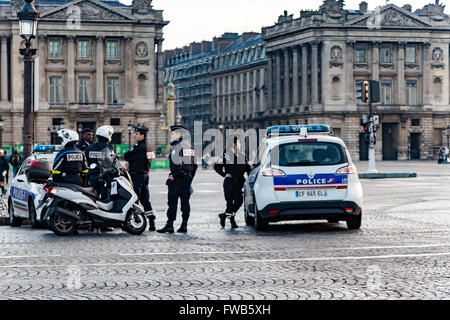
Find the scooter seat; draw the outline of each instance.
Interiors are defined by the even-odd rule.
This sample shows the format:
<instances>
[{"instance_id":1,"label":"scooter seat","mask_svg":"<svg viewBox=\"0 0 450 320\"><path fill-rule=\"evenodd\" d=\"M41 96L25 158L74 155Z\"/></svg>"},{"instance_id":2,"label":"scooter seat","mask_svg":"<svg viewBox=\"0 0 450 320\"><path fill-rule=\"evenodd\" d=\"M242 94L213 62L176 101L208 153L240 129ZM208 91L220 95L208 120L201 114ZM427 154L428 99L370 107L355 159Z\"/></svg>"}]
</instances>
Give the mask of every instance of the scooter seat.
<instances>
[{"instance_id":1,"label":"scooter seat","mask_svg":"<svg viewBox=\"0 0 450 320\"><path fill-rule=\"evenodd\" d=\"M91 187L82 187L78 185L74 184L67 184L61 183L63 184L59 184L59 186L64 187L77 191L81 192L98 200L99 196L95 189Z\"/></svg>"}]
</instances>

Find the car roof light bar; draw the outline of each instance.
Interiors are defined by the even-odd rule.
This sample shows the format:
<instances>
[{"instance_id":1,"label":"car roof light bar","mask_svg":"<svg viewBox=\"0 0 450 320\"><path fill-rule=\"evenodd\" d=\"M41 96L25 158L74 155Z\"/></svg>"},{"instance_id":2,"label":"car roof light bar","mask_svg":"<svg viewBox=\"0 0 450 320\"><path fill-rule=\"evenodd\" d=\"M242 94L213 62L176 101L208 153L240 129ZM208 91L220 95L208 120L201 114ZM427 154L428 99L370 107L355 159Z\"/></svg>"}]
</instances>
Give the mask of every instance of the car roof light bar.
<instances>
[{"instance_id":1,"label":"car roof light bar","mask_svg":"<svg viewBox=\"0 0 450 320\"><path fill-rule=\"evenodd\" d=\"M326 133L331 134L332 130L331 131L331 126L322 124L316 125L288 125L272 126L267 129L267 137L271 137L278 134L280 136L293 135L297 135L306 136L307 133Z\"/></svg>"}]
</instances>

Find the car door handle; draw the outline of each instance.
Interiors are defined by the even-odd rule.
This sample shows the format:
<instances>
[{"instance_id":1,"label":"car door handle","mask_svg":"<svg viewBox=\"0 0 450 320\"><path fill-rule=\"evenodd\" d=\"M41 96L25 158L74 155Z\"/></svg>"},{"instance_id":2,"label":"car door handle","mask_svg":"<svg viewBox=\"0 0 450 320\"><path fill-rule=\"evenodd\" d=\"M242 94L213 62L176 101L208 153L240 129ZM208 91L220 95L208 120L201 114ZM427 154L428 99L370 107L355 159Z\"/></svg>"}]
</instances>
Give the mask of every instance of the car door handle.
<instances>
[{"instance_id":1,"label":"car door handle","mask_svg":"<svg viewBox=\"0 0 450 320\"><path fill-rule=\"evenodd\" d=\"M25 181L21 179L17 179L18 182L23 182L21 183L25 182Z\"/></svg>"}]
</instances>

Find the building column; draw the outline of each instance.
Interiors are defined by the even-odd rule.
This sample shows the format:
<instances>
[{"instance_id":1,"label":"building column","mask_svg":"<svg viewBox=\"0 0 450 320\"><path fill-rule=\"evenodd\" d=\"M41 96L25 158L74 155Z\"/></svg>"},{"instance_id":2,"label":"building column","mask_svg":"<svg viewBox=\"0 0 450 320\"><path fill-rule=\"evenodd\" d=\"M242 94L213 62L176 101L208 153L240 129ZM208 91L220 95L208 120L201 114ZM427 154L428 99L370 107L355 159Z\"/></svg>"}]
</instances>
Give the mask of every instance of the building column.
<instances>
[{"instance_id":1,"label":"building column","mask_svg":"<svg viewBox=\"0 0 450 320\"><path fill-rule=\"evenodd\" d=\"M162 102L163 77L162 75L163 73L163 60L162 47L163 39L156 39L156 57L155 61L156 77L156 83L155 81L156 89L156 103ZM127 52L131 52L131 49L130 51Z\"/></svg>"},{"instance_id":2,"label":"building column","mask_svg":"<svg viewBox=\"0 0 450 320\"><path fill-rule=\"evenodd\" d=\"M68 36L67 38L68 42L67 61L67 97L66 101L69 103L74 103L75 101L75 96L74 92L75 86L75 74L74 70L75 58L75 49L74 45L75 37L73 36Z\"/></svg>"},{"instance_id":3,"label":"building column","mask_svg":"<svg viewBox=\"0 0 450 320\"><path fill-rule=\"evenodd\" d=\"M251 90L252 94L252 103L251 114L254 115L257 111L257 107L256 90L255 90L257 87L257 70L253 70L253 82Z\"/></svg>"},{"instance_id":4,"label":"building column","mask_svg":"<svg viewBox=\"0 0 450 320\"><path fill-rule=\"evenodd\" d=\"M104 68L103 47L104 39L106 39L102 36L97 36L96 39L96 97L97 103L102 104L105 102L104 97ZM126 71L128 68L128 66L126 66Z\"/></svg>"},{"instance_id":5,"label":"building column","mask_svg":"<svg viewBox=\"0 0 450 320\"><path fill-rule=\"evenodd\" d=\"M279 52L276 52L275 55L275 108L280 108L281 106L281 93L282 95L281 88L281 56Z\"/></svg>"},{"instance_id":6,"label":"building column","mask_svg":"<svg viewBox=\"0 0 450 320\"><path fill-rule=\"evenodd\" d=\"M298 68L299 49L296 45L293 49L293 64L292 68L293 70L292 91L292 104L293 106L297 106L300 104L299 100L298 79L299 75Z\"/></svg>"},{"instance_id":7,"label":"building column","mask_svg":"<svg viewBox=\"0 0 450 320\"><path fill-rule=\"evenodd\" d=\"M267 75L267 80L266 78L267 86L267 97L268 109L272 109L274 107L273 102L273 56L271 53L267 55L268 60ZM264 81L261 83L265 83Z\"/></svg>"},{"instance_id":8,"label":"building column","mask_svg":"<svg viewBox=\"0 0 450 320\"><path fill-rule=\"evenodd\" d=\"M289 86L290 82L289 75L289 49L286 48L283 53L284 55L284 59L283 57L284 63L284 97L283 101L284 103L284 107L286 107L290 106L289 91Z\"/></svg>"},{"instance_id":9,"label":"building column","mask_svg":"<svg viewBox=\"0 0 450 320\"><path fill-rule=\"evenodd\" d=\"M318 104L318 42L314 42L310 45L312 45L311 58L311 78L312 86L311 103L314 104Z\"/></svg>"},{"instance_id":10,"label":"building column","mask_svg":"<svg viewBox=\"0 0 450 320\"><path fill-rule=\"evenodd\" d=\"M405 105L406 103L405 99L406 95L405 80L405 44L406 43L402 42L398 44L398 72L397 76L398 82L398 93L397 91L398 100L396 104Z\"/></svg>"},{"instance_id":11,"label":"building column","mask_svg":"<svg viewBox=\"0 0 450 320\"><path fill-rule=\"evenodd\" d=\"M4 102L8 101L8 73L7 52L7 44L8 36L1 36L1 59L0 63L1 73L1 101Z\"/></svg>"},{"instance_id":12,"label":"building column","mask_svg":"<svg viewBox=\"0 0 450 320\"><path fill-rule=\"evenodd\" d=\"M424 43L423 46L423 104L426 105L430 105L431 103L431 94L430 90L431 82L431 75L430 71L431 65L430 56L430 49L431 43Z\"/></svg>"},{"instance_id":13,"label":"building column","mask_svg":"<svg viewBox=\"0 0 450 320\"><path fill-rule=\"evenodd\" d=\"M259 112L264 112L265 110L265 99L264 90L261 90L260 93L260 98ZM265 82L265 69L263 68L261 69L260 70L260 88L262 87ZM271 83L271 78L269 80Z\"/></svg>"},{"instance_id":14,"label":"building column","mask_svg":"<svg viewBox=\"0 0 450 320\"><path fill-rule=\"evenodd\" d=\"M308 52L307 45L303 45L302 48L302 70L301 74L302 78L302 97L301 101L303 106L306 106L308 103Z\"/></svg>"},{"instance_id":15,"label":"building column","mask_svg":"<svg viewBox=\"0 0 450 320\"><path fill-rule=\"evenodd\" d=\"M346 91L347 95L346 97L347 105L351 106L355 105L354 94L355 90L354 81L353 71L354 53L354 42L350 41L346 41L346 68L345 66L346 73L346 79L347 87Z\"/></svg>"},{"instance_id":16,"label":"building column","mask_svg":"<svg viewBox=\"0 0 450 320\"><path fill-rule=\"evenodd\" d=\"M373 53L372 60L372 80L379 81L379 74L380 54L380 44L382 43L375 41L377 42L373 42L373 48L372 55Z\"/></svg>"}]
</instances>

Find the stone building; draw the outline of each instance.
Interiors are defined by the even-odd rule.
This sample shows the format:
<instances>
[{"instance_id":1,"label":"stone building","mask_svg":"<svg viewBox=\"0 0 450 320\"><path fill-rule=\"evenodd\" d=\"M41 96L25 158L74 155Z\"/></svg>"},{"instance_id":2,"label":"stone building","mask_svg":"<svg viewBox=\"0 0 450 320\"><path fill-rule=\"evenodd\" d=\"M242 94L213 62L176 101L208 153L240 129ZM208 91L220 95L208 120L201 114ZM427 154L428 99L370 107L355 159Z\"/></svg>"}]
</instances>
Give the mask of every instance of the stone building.
<instances>
[{"instance_id":1,"label":"stone building","mask_svg":"<svg viewBox=\"0 0 450 320\"><path fill-rule=\"evenodd\" d=\"M165 52L165 83L173 82L176 90L176 107L180 112L182 119L181 123L192 132L195 121L202 121L204 131L210 127L237 128L249 128L257 125L251 121L260 118L265 108L265 103L263 91L266 61L263 41L258 33L244 33L240 36L236 33L225 33L221 37L217 37L210 41L204 41L200 43L193 43L181 49L170 50Z\"/></svg>"},{"instance_id":2,"label":"stone building","mask_svg":"<svg viewBox=\"0 0 450 320\"><path fill-rule=\"evenodd\" d=\"M259 34L251 33L244 33L222 52L213 58L212 63L212 69L210 74L213 85L213 106L212 110L213 122L216 125L223 125L224 129L231 128L259 128L258 119L262 117L265 109L264 83L265 75L266 60L264 44Z\"/></svg>"},{"instance_id":3,"label":"stone building","mask_svg":"<svg viewBox=\"0 0 450 320\"><path fill-rule=\"evenodd\" d=\"M319 10L302 11L297 19L285 12L275 25L261 29L268 59L267 68L267 103L264 113L265 125L278 124L328 123L334 127L335 132L345 140L353 157L357 159L367 159L367 147L362 133L361 116L368 113L368 106L355 98L355 84L359 81L371 79L380 81L381 91L381 101L375 108L381 123L377 134L376 159L392 160L415 159L433 159L440 144L447 143L448 133L445 129L450 125L450 72L449 41L450 19L444 12L444 6L438 2L413 11L410 5L399 7L393 4L383 6L371 12L367 12L367 2L362 2L358 10L345 10L342 0L324 0Z\"/></svg>"},{"instance_id":4,"label":"stone building","mask_svg":"<svg viewBox=\"0 0 450 320\"><path fill-rule=\"evenodd\" d=\"M163 20L162 10L154 10L150 0L133 0L132 6L127 6L116 0L105 1L91 0L41 0L36 2L36 7L40 14L38 23L37 38L33 40L33 45L37 50L35 69L38 74L38 86L39 98L33 102L38 109L35 115L35 143L50 143L62 119L65 127L78 131L84 127L96 128L105 124L112 124L116 133L113 139L115 144L128 144L128 122L150 126L150 143L155 147L165 143L166 135L160 128L159 118L164 109L162 56L163 28L168 22ZM23 111L23 59L18 50L24 47L24 43L20 36L16 11L22 7L24 0L0 1L0 34L1 38L0 53L0 113L4 119L1 145L16 145L22 143Z\"/></svg>"}]
</instances>

